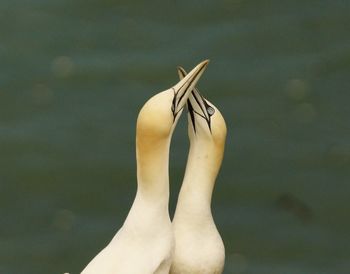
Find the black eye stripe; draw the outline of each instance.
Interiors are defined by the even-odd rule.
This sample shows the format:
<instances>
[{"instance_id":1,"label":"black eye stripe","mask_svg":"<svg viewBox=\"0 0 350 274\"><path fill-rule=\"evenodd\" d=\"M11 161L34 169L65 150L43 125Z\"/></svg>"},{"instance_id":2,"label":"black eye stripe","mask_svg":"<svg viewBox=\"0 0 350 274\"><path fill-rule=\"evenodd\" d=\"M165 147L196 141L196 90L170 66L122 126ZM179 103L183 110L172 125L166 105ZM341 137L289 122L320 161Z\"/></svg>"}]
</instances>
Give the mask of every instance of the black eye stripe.
<instances>
[{"instance_id":1,"label":"black eye stripe","mask_svg":"<svg viewBox=\"0 0 350 274\"><path fill-rule=\"evenodd\" d=\"M195 134L196 132L196 127L194 115L194 110L192 105L189 99L187 102L188 109L190 116L191 120L194 130Z\"/></svg>"},{"instance_id":2,"label":"black eye stripe","mask_svg":"<svg viewBox=\"0 0 350 274\"><path fill-rule=\"evenodd\" d=\"M196 92L192 91L192 94L198 105L201 109L203 113L203 114L207 112L206 111L203 107L203 106L200 102L200 101L204 101L204 99L205 98L201 97L202 100L198 99L197 97L198 91Z\"/></svg>"},{"instance_id":3,"label":"black eye stripe","mask_svg":"<svg viewBox=\"0 0 350 274\"><path fill-rule=\"evenodd\" d=\"M176 97L175 95L172 101L171 109L174 114L175 111L175 105Z\"/></svg>"},{"instance_id":4,"label":"black eye stripe","mask_svg":"<svg viewBox=\"0 0 350 274\"><path fill-rule=\"evenodd\" d=\"M195 110L191 102L191 98L187 100L188 109L193 127L196 134L196 129L195 118L194 116L195 114L199 116L204 119L207 123L208 127L211 133L211 117L214 113L215 112L214 108L207 104L204 98L202 96L202 101L206 106L207 107L203 110L202 106L198 101L198 97L197 99L193 93L193 95L192 97L194 98L193 103L197 104L200 106L202 113L199 112ZM208 115L207 117L205 114L206 112ZM209 112L206 111L209 109ZM212 114L208 113L211 112L212 112Z\"/></svg>"}]
</instances>

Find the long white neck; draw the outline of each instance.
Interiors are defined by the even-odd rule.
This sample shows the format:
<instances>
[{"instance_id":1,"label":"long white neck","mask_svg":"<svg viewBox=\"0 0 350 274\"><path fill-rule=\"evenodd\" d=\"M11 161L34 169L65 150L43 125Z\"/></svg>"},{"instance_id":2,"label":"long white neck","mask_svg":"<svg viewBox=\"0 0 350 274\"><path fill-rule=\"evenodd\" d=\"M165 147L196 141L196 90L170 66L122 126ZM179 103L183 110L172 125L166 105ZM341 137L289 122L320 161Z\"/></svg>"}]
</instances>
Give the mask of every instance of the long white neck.
<instances>
[{"instance_id":1,"label":"long white neck","mask_svg":"<svg viewBox=\"0 0 350 274\"><path fill-rule=\"evenodd\" d=\"M169 195L169 156L170 138L166 138L155 145L149 144L145 145L142 141L137 140L137 152L136 156L137 160L137 179L138 183L137 190L137 195L143 196L142 198L160 206L164 206L168 207Z\"/></svg>"},{"instance_id":2,"label":"long white neck","mask_svg":"<svg viewBox=\"0 0 350 274\"><path fill-rule=\"evenodd\" d=\"M170 222L168 207L169 199L169 181L168 168L169 156L170 138L165 138L161 141L157 140L156 145L148 138L137 138L136 139L137 176L137 193L131 209L125 222L125 224L143 230L148 230L156 225L162 224Z\"/></svg>"},{"instance_id":3,"label":"long white neck","mask_svg":"<svg viewBox=\"0 0 350 274\"><path fill-rule=\"evenodd\" d=\"M216 179L222 160L222 156L213 145L204 141L197 139L199 140L192 140L191 142L185 174L181 189L179 195L175 216L175 218L185 217L188 213L189 216L196 216L196 218L211 218L211 198Z\"/></svg>"},{"instance_id":4,"label":"long white neck","mask_svg":"<svg viewBox=\"0 0 350 274\"><path fill-rule=\"evenodd\" d=\"M135 199L123 226L125 227L129 227L130 231L138 231L138 233L149 233L153 234L159 228L165 225L170 224L170 220L168 208L169 198L169 179L168 170L170 138L165 139L155 145L151 142L147 141L142 138L136 138L137 177L137 191Z\"/></svg>"}]
</instances>

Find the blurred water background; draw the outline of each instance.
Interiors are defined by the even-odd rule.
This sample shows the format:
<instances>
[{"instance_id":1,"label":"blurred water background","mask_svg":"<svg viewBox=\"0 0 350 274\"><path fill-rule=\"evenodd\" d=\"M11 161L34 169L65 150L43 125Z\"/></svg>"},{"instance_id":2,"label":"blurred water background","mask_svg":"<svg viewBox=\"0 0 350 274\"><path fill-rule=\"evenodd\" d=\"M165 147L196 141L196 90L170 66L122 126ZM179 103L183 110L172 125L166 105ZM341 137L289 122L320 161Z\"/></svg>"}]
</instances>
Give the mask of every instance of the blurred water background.
<instances>
[{"instance_id":1,"label":"blurred water background","mask_svg":"<svg viewBox=\"0 0 350 274\"><path fill-rule=\"evenodd\" d=\"M88 262L112 237L122 223L132 203L136 188L134 139L136 118L140 108L149 97L177 82L176 65L182 65L188 70L205 58L212 59L199 84L199 88L224 114L229 130L225 158L213 198L213 213L226 246L226 274L319 274L350 273L350 170L350 107L350 1L276 1L241 0L211 1L135 1L1 0L0 8L0 274L16 274L79 273ZM183 116L174 136L171 151L171 215L174 209L185 166L188 147L186 120Z\"/></svg>"}]
</instances>

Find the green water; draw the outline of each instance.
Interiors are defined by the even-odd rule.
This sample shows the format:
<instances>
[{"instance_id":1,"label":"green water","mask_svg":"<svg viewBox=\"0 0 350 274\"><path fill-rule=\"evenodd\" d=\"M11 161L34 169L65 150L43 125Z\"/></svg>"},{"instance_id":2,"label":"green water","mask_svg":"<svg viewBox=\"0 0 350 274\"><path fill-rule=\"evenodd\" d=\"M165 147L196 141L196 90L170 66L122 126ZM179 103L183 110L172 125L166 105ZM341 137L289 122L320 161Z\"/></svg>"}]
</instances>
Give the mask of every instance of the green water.
<instances>
[{"instance_id":1,"label":"green water","mask_svg":"<svg viewBox=\"0 0 350 274\"><path fill-rule=\"evenodd\" d=\"M202 93L220 109L225 117L229 130L225 157L213 198L213 213L227 249L225 274L320 274L349 273L350 265L350 170L350 107L350 1L273 1L184 1L180 0L139 2L135 1L1 0L0 6L0 274L79 273L87 263L112 237L122 223L130 207L136 190L134 137L136 117L142 104L154 94L169 87L177 81L176 65L182 65L188 69L207 57L211 61L199 84ZM173 139L171 154L171 212L174 211L176 196L182 180L188 147L185 118L181 120Z\"/></svg>"}]
</instances>

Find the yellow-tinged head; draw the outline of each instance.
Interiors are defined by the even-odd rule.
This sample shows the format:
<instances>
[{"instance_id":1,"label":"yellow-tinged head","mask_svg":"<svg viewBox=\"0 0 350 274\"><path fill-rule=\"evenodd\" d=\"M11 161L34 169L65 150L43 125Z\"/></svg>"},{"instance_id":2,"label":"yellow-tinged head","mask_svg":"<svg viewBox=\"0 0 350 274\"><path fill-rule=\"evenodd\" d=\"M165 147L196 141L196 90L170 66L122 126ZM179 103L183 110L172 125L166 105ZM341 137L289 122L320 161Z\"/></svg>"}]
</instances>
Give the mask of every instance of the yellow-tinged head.
<instances>
[{"instance_id":1,"label":"yellow-tinged head","mask_svg":"<svg viewBox=\"0 0 350 274\"><path fill-rule=\"evenodd\" d=\"M142 108L138 116L137 123L137 133L136 135L138 164L140 164L140 168L149 170L142 175L142 176L151 178L155 173L148 171L153 170L152 166L159 169L160 163L166 157L161 157L164 153L168 154L168 146L174 129L192 90L207 66L209 61L207 60L197 65L190 73L171 88L157 94L148 100Z\"/></svg>"},{"instance_id":2,"label":"yellow-tinged head","mask_svg":"<svg viewBox=\"0 0 350 274\"><path fill-rule=\"evenodd\" d=\"M222 147L223 150L225 142L227 130L225 121L222 115L218 109L210 102L202 96L199 92L197 88L194 88L191 93L189 97L187 102L189 121L188 131L191 142L196 140L197 141L203 141L214 144L218 148ZM186 77L186 72L182 67L178 67L178 73L180 78Z\"/></svg>"},{"instance_id":3,"label":"yellow-tinged head","mask_svg":"<svg viewBox=\"0 0 350 274\"><path fill-rule=\"evenodd\" d=\"M206 68L209 61L206 60L197 65L188 75L171 88L157 94L148 100L142 108L138 116L137 123L137 137L144 139L145 142L150 142L160 140L170 137L172 132L176 125L179 117L181 114L188 98L192 90Z\"/></svg>"}]
</instances>

